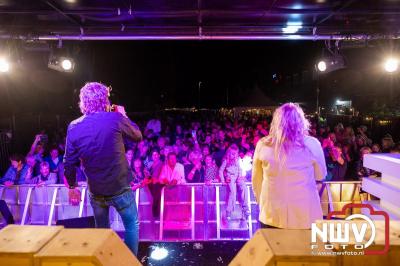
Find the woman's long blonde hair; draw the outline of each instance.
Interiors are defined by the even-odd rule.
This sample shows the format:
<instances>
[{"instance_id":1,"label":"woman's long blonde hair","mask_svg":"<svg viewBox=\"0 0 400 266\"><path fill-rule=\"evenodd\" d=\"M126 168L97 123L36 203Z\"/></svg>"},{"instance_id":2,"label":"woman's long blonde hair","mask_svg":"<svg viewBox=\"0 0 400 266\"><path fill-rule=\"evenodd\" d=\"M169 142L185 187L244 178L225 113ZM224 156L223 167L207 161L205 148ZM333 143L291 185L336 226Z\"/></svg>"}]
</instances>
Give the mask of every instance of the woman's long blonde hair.
<instances>
[{"instance_id":1,"label":"woman's long blonde hair","mask_svg":"<svg viewBox=\"0 0 400 266\"><path fill-rule=\"evenodd\" d=\"M275 159L279 161L282 166L285 163L287 155L292 147L304 147L304 138L308 135L310 124L306 118L302 109L298 104L290 103L286 103L281 106L275 110L271 124L270 131L266 141L272 145L274 150Z\"/></svg>"}]
</instances>

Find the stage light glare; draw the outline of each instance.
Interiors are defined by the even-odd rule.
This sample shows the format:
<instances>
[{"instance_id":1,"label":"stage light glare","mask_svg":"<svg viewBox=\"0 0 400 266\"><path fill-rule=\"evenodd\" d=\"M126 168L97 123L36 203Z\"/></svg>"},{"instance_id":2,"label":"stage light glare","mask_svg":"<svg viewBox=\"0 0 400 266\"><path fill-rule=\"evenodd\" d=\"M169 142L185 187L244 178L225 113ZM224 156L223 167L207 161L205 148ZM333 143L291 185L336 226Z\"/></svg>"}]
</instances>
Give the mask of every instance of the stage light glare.
<instances>
[{"instance_id":1,"label":"stage light glare","mask_svg":"<svg viewBox=\"0 0 400 266\"><path fill-rule=\"evenodd\" d=\"M397 59L393 58L389 58L385 61L384 66L385 71L391 73L397 71L398 67L398 63L399 63Z\"/></svg>"},{"instance_id":2,"label":"stage light glare","mask_svg":"<svg viewBox=\"0 0 400 266\"><path fill-rule=\"evenodd\" d=\"M249 170L250 171L252 168L252 158L250 156L246 155L241 159L239 160L239 164L242 171L242 176L245 176Z\"/></svg>"},{"instance_id":3,"label":"stage light glare","mask_svg":"<svg viewBox=\"0 0 400 266\"><path fill-rule=\"evenodd\" d=\"M72 73L74 70L75 66L75 62L73 58L69 57L60 56L56 55L51 55L49 56L48 67L51 69L61 72L67 72Z\"/></svg>"},{"instance_id":4,"label":"stage light glare","mask_svg":"<svg viewBox=\"0 0 400 266\"><path fill-rule=\"evenodd\" d=\"M72 63L70 59L64 59L61 64L62 68L67 71L71 70L72 68Z\"/></svg>"},{"instance_id":5,"label":"stage light glare","mask_svg":"<svg viewBox=\"0 0 400 266\"><path fill-rule=\"evenodd\" d=\"M161 260L165 259L168 255L168 250L162 247L155 247L153 251L151 253L150 257L155 260Z\"/></svg>"},{"instance_id":6,"label":"stage light glare","mask_svg":"<svg viewBox=\"0 0 400 266\"><path fill-rule=\"evenodd\" d=\"M298 32L302 27L302 22L300 21L291 21L287 22L287 27L282 28L282 32L288 34L292 34Z\"/></svg>"},{"instance_id":7,"label":"stage light glare","mask_svg":"<svg viewBox=\"0 0 400 266\"><path fill-rule=\"evenodd\" d=\"M6 59L2 58L0 58L0 72L4 73L9 71L10 67L9 63Z\"/></svg>"},{"instance_id":8,"label":"stage light glare","mask_svg":"<svg viewBox=\"0 0 400 266\"><path fill-rule=\"evenodd\" d=\"M319 61L317 65L318 70L321 72L322 72L326 71L327 67L326 62L324 61Z\"/></svg>"}]
</instances>

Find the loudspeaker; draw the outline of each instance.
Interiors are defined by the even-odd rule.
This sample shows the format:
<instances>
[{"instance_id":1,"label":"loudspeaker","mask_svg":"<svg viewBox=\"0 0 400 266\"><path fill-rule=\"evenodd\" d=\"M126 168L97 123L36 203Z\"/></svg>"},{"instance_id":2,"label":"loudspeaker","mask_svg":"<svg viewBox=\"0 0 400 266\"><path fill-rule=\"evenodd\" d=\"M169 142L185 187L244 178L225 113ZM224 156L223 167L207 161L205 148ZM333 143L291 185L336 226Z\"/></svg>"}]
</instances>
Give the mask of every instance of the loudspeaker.
<instances>
[{"instance_id":1,"label":"loudspeaker","mask_svg":"<svg viewBox=\"0 0 400 266\"><path fill-rule=\"evenodd\" d=\"M61 225L65 227L66 228L95 228L95 221L94 216L87 216L89 217L73 218L71 219L57 220L56 225Z\"/></svg>"},{"instance_id":2,"label":"loudspeaker","mask_svg":"<svg viewBox=\"0 0 400 266\"><path fill-rule=\"evenodd\" d=\"M74 265L97 266L121 266L142 265L112 229L64 229L49 243L34 256L35 262L35 266L45 266L52 265L63 266Z\"/></svg>"},{"instance_id":3,"label":"loudspeaker","mask_svg":"<svg viewBox=\"0 0 400 266\"><path fill-rule=\"evenodd\" d=\"M311 230L297 230L275 229L260 229L254 234L253 238L248 241L234 258L229 265L234 266L248 266L252 265L257 266L288 265L316 265L333 266L340 263L339 259L335 256L316 256L311 253Z\"/></svg>"},{"instance_id":4,"label":"loudspeaker","mask_svg":"<svg viewBox=\"0 0 400 266\"><path fill-rule=\"evenodd\" d=\"M54 226L50 227L44 226L29 226L9 225L0 231L0 265L9 266L20 266L24 265L34 266L34 260L33 256L54 237L63 229L61 226Z\"/></svg>"},{"instance_id":5,"label":"loudspeaker","mask_svg":"<svg viewBox=\"0 0 400 266\"><path fill-rule=\"evenodd\" d=\"M10 224L15 224L13 216L7 204L4 200L0 200L0 212L4 219L7 225Z\"/></svg>"}]
</instances>

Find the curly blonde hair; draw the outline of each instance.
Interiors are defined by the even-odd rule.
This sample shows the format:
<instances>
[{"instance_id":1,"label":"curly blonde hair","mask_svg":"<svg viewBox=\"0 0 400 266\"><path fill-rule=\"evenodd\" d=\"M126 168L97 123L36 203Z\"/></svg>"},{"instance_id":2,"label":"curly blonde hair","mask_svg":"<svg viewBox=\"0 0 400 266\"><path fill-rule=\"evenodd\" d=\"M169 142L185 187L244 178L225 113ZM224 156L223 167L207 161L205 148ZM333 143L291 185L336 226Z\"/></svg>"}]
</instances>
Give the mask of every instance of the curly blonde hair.
<instances>
[{"instance_id":1,"label":"curly blonde hair","mask_svg":"<svg viewBox=\"0 0 400 266\"><path fill-rule=\"evenodd\" d=\"M96 82L88 82L81 88L79 97L80 97L79 107L82 113L86 115L97 112L106 111L110 104L108 97L109 97L109 91L108 87L103 84Z\"/></svg>"}]
</instances>

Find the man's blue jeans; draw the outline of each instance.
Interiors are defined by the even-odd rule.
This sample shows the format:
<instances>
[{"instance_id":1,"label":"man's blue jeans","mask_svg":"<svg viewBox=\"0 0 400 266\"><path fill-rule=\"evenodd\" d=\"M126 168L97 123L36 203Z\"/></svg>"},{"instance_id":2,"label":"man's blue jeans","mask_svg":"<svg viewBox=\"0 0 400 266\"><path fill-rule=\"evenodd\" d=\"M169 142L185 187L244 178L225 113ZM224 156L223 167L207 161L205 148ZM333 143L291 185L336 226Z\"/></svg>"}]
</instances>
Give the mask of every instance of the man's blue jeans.
<instances>
[{"instance_id":1,"label":"man's blue jeans","mask_svg":"<svg viewBox=\"0 0 400 266\"><path fill-rule=\"evenodd\" d=\"M139 225L137 209L135 201L134 192L130 189L120 195L106 197L102 196L97 196L90 194L90 201L93 211L97 228L110 228L109 215L109 209L112 205L117 211L121 217L125 228L125 243L133 253L137 256L138 252L139 234Z\"/></svg>"}]
</instances>

